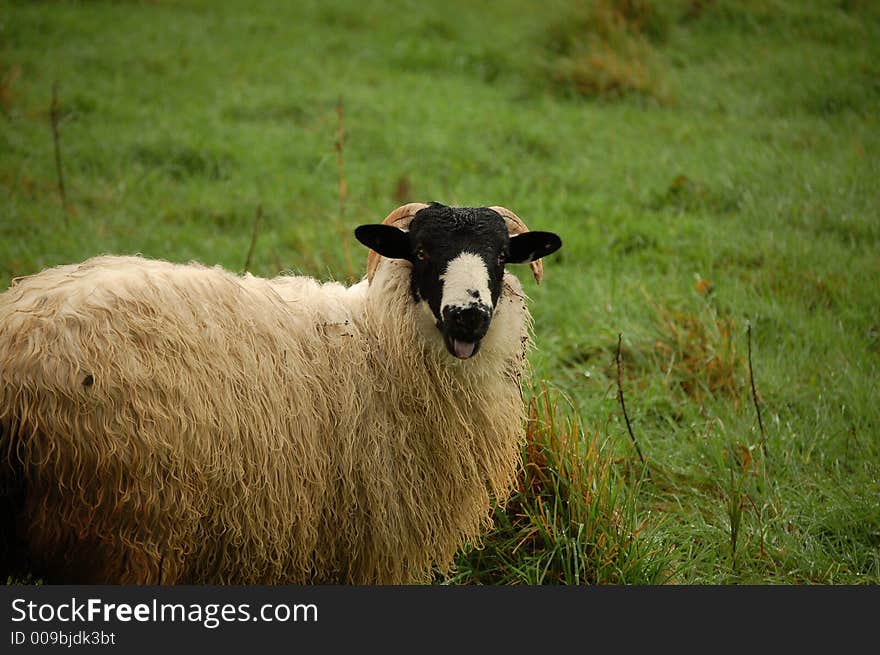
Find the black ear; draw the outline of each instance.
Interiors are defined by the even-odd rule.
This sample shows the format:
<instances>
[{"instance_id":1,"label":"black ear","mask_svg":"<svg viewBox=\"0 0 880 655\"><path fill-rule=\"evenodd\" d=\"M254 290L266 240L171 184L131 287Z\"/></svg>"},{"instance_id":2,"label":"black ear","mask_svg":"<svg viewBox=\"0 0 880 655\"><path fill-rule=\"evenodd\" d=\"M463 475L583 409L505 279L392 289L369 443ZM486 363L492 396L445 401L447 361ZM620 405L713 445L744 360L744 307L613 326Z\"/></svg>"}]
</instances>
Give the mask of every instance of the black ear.
<instances>
[{"instance_id":1,"label":"black ear","mask_svg":"<svg viewBox=\"0 0 880 655\"><path fill-rule=\"evenodd\" d=\"M562 245L560 237L553 232L529 231L510 237L510 252L508 258L508 263L529 263L548 255L559 249Z\"/></svg>"},{"instance_id":2,"label":"black ear","mask_svg":"<svg viewBox=\"0 0 880 655\"><path fill-rule=\"evenodd\" d=\"M361 225L355 229L355 237L361 243L384 257L395 259L402 259L411 260L411 251L408 233L396 227L382 224Z\"/></svg>"}]
</instances>

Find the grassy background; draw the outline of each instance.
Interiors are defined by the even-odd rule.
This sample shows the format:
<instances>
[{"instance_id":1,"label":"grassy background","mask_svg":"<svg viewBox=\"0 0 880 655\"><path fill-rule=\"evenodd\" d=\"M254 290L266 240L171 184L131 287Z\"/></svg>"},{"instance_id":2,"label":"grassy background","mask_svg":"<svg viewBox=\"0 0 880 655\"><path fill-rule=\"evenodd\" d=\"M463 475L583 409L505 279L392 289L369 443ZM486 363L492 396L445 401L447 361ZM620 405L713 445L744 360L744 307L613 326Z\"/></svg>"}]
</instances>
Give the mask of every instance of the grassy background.
<instances>
[{"instance_id":1,"label":"grassy background","mask_svg":"<svg viewBox=\"0 0 880 655\"><path fill-rule=\"evenodd\" d=\"M449 583L880 583L880 417L878 383L880 347L880 8L869 0L599 0L417 3L400 0L269 2L178 0L148 2L2 2L0 14L0 289L16 276L110 251L243 268L258 206L263 216L250 267L256 275L289 271L349 280L360 277L365 253L351 235L356 224L380 221L394 206L410 200L510 207L534 228L558 231L565 248L547 261L545 283L538 287L520 270L537 320L529 446L521 492L496 513L496 530L461 556ZM621 334L622 385L632 426L648 467L642 466L625 426L617 394L617 336ZM55 83L66 202L58 195L50 110ZM747 326L766 437L763 443L749 386Z\"/></svg>"}]
</instances>

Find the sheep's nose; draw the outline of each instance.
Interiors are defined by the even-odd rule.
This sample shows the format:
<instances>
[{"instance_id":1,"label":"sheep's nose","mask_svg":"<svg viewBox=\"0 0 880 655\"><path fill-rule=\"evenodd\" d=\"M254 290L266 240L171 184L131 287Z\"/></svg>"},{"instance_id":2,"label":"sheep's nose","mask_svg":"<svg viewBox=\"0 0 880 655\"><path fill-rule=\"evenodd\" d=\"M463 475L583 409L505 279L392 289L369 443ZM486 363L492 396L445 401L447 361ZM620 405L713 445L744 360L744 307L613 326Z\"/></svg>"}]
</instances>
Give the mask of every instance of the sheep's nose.
<instances>
[{"instance_id":1,"label":"sheep's nose","mask_svg":"<svg viewBox=\"0 0 880 655\"><path fill-rule=\"evenodd\" d=\"M455 306L445 306L442 311L443 321L447 331L455 338L471 342L479 341L485 334L488 329L492 314L491 309L481 304L474 303L465 307Z\"/></svg>"}]
</instances>

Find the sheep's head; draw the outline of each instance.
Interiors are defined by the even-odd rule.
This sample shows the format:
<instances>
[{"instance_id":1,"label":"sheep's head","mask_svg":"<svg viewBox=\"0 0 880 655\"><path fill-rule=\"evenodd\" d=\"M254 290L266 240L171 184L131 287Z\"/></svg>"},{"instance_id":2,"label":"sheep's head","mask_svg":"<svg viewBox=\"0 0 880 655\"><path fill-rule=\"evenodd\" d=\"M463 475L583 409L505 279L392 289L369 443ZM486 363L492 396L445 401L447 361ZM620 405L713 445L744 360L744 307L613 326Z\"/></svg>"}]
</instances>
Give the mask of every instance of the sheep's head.
<instances>
[{"instance_id":1,"label":"sheep's head","mask_svg":"<svg viewBox=\"0 0 880 655\"><path fill-rule=\"evenodd\" d=\"M405 260L412 264L411 291L414 302L424 302L432 313L449 353L461 359L467 359L476 354L489 326L501 292L505 263L531 263L536 280L540 281L542 272L539 259L561 248L561 239L552 232L529 231L513 212L501 207L461 208L432 203L428 205L414 203L395 210L382 224L359 226L355 232L356 239L382 257ZM368 264L368 275L371 279L379 260L372 254Z\"/></svg>"}]
</instances>

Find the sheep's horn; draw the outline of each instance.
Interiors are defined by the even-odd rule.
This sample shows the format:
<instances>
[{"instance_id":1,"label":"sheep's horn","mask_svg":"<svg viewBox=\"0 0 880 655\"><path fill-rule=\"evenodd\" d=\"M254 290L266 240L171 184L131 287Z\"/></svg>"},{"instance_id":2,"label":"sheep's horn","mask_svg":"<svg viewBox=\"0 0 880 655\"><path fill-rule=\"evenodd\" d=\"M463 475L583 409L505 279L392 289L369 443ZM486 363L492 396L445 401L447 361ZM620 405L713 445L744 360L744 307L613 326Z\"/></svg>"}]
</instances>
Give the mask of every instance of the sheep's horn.
<instances>
[{"instance_id":1,"label":"sheep's horn","mask_svg":"<svg viewBox=\"0 0 880 655\"><path fill-rule=\"evenodd\" d=\"M384 219L383 224L392 225L404 230L408 229L410 223L417 212L429 206L428 204L415 202L403 205L395 209ZM366 268L368 280L371 282L383 257L371 249L368 254Z\"/></svg>"},{"instance_id":2,"label":"sheep's horn","mask_svg":"<svg viewBox=\"0 0 880 655\"><path fill-rule=\"evenodd\" d=\"M509 232L511 236L530 231L525 223L513 211L501 206L493 206L489 208L501 215L507 225ZM539 259L529 264L531 269L536 283L540 284L543 277L543 262Z\"/></svg>"}]
</instances>

